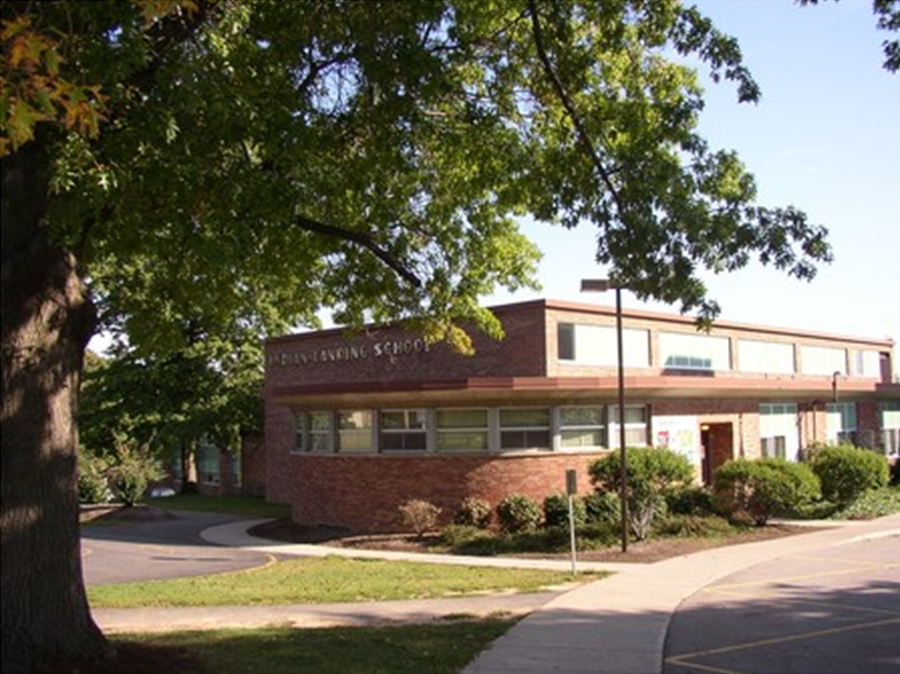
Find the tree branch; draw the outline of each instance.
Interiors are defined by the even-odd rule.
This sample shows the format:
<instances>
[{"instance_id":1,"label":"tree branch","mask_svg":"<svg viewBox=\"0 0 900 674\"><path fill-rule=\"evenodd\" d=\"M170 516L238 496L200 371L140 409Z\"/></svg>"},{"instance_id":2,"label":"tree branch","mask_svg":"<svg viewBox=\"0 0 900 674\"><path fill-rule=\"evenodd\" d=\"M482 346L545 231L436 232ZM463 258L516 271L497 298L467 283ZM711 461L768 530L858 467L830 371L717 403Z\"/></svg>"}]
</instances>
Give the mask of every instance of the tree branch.
<instances>
[{"instance_id":1,"label":"tree branch","mask_svg":"<svg viewBox=\"0 0 900 674\"><path fill-rule=\"evenodd\" d=\"M542 28L540 22L536 0L529 0L529 8L535 45L541 64L564 108L571 119L576 130L577 138L583 146L600 177L612 197L620 216L626 211L613 182L611 173L607 171L595 149L591 138L555 70L547 54L544 44Z\"/></svg>"},{"instance_id":2,"label":"tree branch","mask_svg":"<svg viewBox=\"0 0 900 674\"><path fill-rule=\"evenodd\" d=\"M422 285L421 280L392 255L381 247L368 235L325 224L302 215L297 215L294 222L303 229L347 241L355 243L367 249L413 287L418 288Z\"/></svg>"}]
</instances>

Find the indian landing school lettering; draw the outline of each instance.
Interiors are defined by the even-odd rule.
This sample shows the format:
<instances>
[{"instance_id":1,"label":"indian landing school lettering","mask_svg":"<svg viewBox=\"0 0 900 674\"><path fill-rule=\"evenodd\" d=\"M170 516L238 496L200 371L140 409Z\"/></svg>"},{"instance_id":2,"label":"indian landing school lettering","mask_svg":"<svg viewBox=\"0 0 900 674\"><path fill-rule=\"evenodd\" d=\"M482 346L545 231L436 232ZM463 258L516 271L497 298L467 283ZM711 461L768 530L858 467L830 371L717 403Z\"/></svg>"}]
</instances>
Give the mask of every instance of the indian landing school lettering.
<instances>
[{"instance_id":1,"label":"indian landing school lettering","mask_svg":"<svg viewBox=\"0 0 900 674\"><path fill-rule=\"evenodd\" d=\"M431 346L423 338L402 339L371 343L351 344L313 349L302 351L290 351L269 355L267 365L274 366L309 365L331 363L347 362L372 358L386 358L400 357L420 353L427 353L431 352Z\"/></svg>"}]
</instances>

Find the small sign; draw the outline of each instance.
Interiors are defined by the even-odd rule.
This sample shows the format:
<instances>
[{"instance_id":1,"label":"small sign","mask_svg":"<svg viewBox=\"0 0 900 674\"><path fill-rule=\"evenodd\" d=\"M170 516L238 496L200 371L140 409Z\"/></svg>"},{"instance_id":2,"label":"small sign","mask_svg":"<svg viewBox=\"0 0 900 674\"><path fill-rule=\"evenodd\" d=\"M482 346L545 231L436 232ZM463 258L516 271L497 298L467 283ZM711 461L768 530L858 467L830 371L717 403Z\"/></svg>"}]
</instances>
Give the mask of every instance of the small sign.
<instances>
[{"instance_id":1,"label":"small sign","mask_svg":"<svg viewBox=\"0 0 900 674\"><path fill-rule=\"evenodd\" d=\"M566 491L568 496L573 496L577 494L577 473L575 469L571 469L566 471Z\"/></svg>"}]
</instances>

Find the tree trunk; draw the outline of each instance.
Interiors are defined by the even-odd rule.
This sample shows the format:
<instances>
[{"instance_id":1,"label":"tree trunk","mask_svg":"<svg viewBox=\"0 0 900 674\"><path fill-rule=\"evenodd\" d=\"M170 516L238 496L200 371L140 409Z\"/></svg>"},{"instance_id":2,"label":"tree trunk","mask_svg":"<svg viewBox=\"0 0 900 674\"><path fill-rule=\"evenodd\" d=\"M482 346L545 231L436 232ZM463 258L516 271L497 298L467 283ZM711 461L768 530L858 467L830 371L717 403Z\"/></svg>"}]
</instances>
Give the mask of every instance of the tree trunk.
<instances>
[{"instance_id":1,"label":"tree trunk","mask_svg":"<svg viewBox=\"0 0 900 674\"><path fill-rule=\"evenodd\" d=\"M77 429L75 414L84 351L93 327L93 310L77 272L74 257L51 243L46 226L47 177L39 139L0 160L0 217L2 221L0 280L2 299L0 371L0 542L0 631L0 669L6 674L44 669L69 669L111 654L111 647L91 617L82 575L77 496Z\"/></svg>"}]
</instances>

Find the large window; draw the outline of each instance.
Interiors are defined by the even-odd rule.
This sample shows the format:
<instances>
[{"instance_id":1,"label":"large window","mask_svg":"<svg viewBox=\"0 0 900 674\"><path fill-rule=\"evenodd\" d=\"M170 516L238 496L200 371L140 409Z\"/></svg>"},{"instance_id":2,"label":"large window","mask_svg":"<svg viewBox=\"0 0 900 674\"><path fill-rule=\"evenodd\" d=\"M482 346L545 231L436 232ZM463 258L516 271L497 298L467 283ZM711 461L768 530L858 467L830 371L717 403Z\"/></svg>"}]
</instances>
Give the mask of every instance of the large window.
<instances>
[{"instance_id":1,"label":"large window","mask_svg":"<svg viewBox=\"0 0 900 674\"><path fill-rule=\"evenodd\" d=\"M803 374L816 375L831 375L836 372L840 374L847 374L847 353L846 349L805 345L801 349L801 369Z\"/></svg>"},{"instance_id":2,"label":"large window","mask_svg":"<svg viewBox=\"0 0 900 674\"><path fill-rule=\"evenodd\" d=\"M782 374L793 374L795 371L794 344L741 339L738 343L739 354L738 359L740 372L748 372Z\"/></svg>"},{"instance_id":3,"label":"large window","mask_svg":"<svg viewBox=\"0 0 900 674\"><path fill-rule=\"evenodd\" d=\"M660 357L663 368L699 370L713 370L724 371L730 369L730 341L726 338L684 333L659 332L659 341Z\"/></svg>"},{"instance_id":4,"label":"large window","mask_svg":"<svg viewBox=\"0 0 900 674\"><path fill-rule=\"evenodd\" d=\"M338 451L342 453L356 453L373 451L373 413L369 410L342 410L337 412L337 431Z\"/></svg>"},{"instance_id":5,"label":"large window","mask_svg":"<svg viewBox=\"0 0 900 674\"><path fill-rule=\"evenodd\" d=\"M883 442L883 447L886 454L895 454L900 453L900 400L891 400L889 401L882 401L881 406Z\"/></svg>"},{"instance_id":6,"label":"large window","mask_svg":"<svg viewBox=\"0 0 900 674\"><path fill-rule=\"evenodd\" d=\"M630 406L626 405L624 418L625 424L625 439L626 447L642 447L647 446L648 429L647 420L647 408L643 406ZM620 448L620 439L618 406L610 406L609 411L608 438L608 447L613 448Z\"/></svg>"},{"instance_id":7,"label":"large window","mask_svg":"<svg viewBox=\"0 0 900 674\"><path fill-rule=\"evenodd\" d=\"M762 457L784 459L786 458L786 436L781 435L777 436L765 437L761 438L761 453Z\"/></svg>"},{"instance_id":8,"label":"large window","mask_svg":"<svg viewBox=\"0 0 900 674\"><path fill-rule=\"evenodd\" d=\"M499 416L500 436L500 449L504 451L534 449L547 449L551 448L550 433L550 410L546 408L510 408L500 410Z\"/></svg>"},{"instance_id":9,"label":"large window","mask_svg":"<svg viewBox=\"0 0 900 674\"><path fill-rule=\"evenodd\" d=\"M487 451L489 447L489 434L488 411L484 409L446 409L437 411L436 415L437 441L437 450L444 452L455 452Z\"/></svg>"},{"instance_id":10,"label":"large window","mask_svg":"<svg viewBox=\"0 0 900 674\"><path fill-rule=\"evenodd\" d=\"M618 363L618 351L617 332L615 327L609 326L558 323L557 328L558 352L558 360L573 361L580 365L590 365L615 367ZM627 367L649 367L649 331L639 329L623 329L623 364Z\"/></svg>"},{"instance_id":11,"label":"large window","mask_svg":"<svg viewBox=\"0 0 900 674\"><path fill-rule=\"evenodd\" d=\"M424 451L427 447L427 418L425 409L401 409L397 410L382 410L380 417L380 445L382 450L389 451Z\"/></svg>"},{"instance_id":12,"label":"large window","mask_svg":"<svg viewBox=\"0 0 900 674\"><path fill-rule=\"evenodd\" d=\"M606 427L604 417L604 409L600 406L578 406L576 407L559 407L559 421L560 447L568 449L606 447Z\"/></svg>"}]
</instances>

